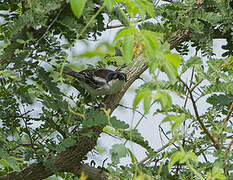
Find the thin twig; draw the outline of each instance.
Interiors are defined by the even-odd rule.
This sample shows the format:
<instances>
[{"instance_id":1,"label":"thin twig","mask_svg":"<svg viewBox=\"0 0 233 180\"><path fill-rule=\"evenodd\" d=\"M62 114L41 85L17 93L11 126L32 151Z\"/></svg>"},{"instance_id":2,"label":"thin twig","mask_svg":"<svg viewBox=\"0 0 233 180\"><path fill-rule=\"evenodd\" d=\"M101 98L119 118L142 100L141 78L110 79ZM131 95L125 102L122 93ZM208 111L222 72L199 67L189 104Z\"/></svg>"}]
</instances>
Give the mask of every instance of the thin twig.
<instances>
[{"instance_id":1,"label":"thin twig","mask_svg":"<svg viewBox=\"0 0 233 180\"><path fill-rule=\"evenodd\" d=\"M147 118L144 114L139 111L135 109L134 111L140 114L143 118L147 119ZM124 107L124 108L133 110L133 108L125 106L121 104L119 104L119 106Z\"/></svg>"},{"instance_id":2,"label":"thin twig","mask_svg":"<svg viewBox=\"0 0 233 180\"><path fill-rule=\"evenodd\" d=\"M41 121L44 120L48 122L52 125L54 129L58 131L65 139L66 137L66 133L53 121L48 118L40 117L42 118L35 118L24 116L23 115L23 114L19 116L8 116L8 118L11 117L19 118L29 120ZM54 114L54 116L56 115L58 114Z\"/></svg>"},{"instance_id":3,"label":"thin twig","mask_svg":"<svg viewBox=\"0 0 233 180\"><path fill-rule=\"evenodd\" d=\"M216 141L215 139L210 133L206 127L203 122L200 118L197 108L196 103L193 97L192 92L191 90L185 82L179 77L178 78L187 89L189 93L190 97L193 107L197 121L199 122L202 128L206 135L210 138L213 143L214 147L217 149L219 149L219 145L215 143L217 142Z\"/></svg>"},{"instance_id":4,"label":"thin twig","mask_svg":"<svg viewBox=\"0 0 233 180\"><path fill-rule=\"evenodd\" d=\"M202 80L200 81L191 88L189 89L192 91L204 80Z\"/></svg>"},{"instance_id":5,"label":"thin twig","mask_svg":"<svg viewBox=\"0 0 233 180\"><path fill-rule=\"evenodd\" d=\"M22 118L23 121L25 125L25 129L27 130L23 131L29 136L30 144L30 145L36 155L36 150L34 146L35 145L31 134L30 129L28 126L28 120L24 118ZM33 111L34 109L26 111L24 104L23 106L22 104L24 112L23 114L20 110L20 116L22 116L22 117Z\"/></svg>"},{"instance_id":6,"label":"thin twig","mask_svg":"<svg viewBox=\"0 0 233 180\"><path fill-rule=\"evenodd\" d=\"M169 141L171 140L164 131L162 127L160 126L162 125L159 125L159 129L163 134ZM178 150L179 147L173 143L172 143Z\"/></svg>"},{"instance_id":7,"label":"thin twig","mask_svg":"<svg viewBox=\"0 0 233 180\"><path fill-rule=\"evenodd\" d=\"M226 124L230 117L233 110L233 101L232 103L229 110L227 114L227 116L224 121L224 126Z\"/></svg>"},{"instance_id":8,"label":"thin twig","mask_svg":"<svg viewBox=\"0 0 233 180\"><path fill-rule=\"evenodd\" d=\"M25 127L27 131L28 132L23 131L28 134L30 140L30 144L33 150L36 152L34 148L34 144L33 139L31 135L30 129L29 129L27 121L25 118L22 118L23 121L25 125Z\"/></svg>"},{"instance_id":9,"label":"thin twig","mask_svg":"<svg viewBox=\"0 0 233 180\"><path fill-rule=\"evenodd\" d=\"M172 3L174 3L173 0L163 0L161 1Z\"/></svg>"},{"instance_id":10,"label":"thin twig","mask_svg":"<svg viewBox=\"0 0 233 180\"><path fill-rule=\"evenodd\" d=\"M109 136L118 140L121 140L123 138L118 136L119 135L114 135L109 133L105 131L102 132L106 134L106 135L110 135Z\"/></svg>"},{"instance_id":11,"label":"thin twig","mask_svg":"<svg viewBox=\"0 0 233 180\"><path fill-rule=\"evenodd\" d=\"M182 145L184 148L185 144L185 132L186 128L185 130L186 121L183 122L184 132L184 136L182 142L183 140ZM193 82L194 72L194 68L193 66L192 71L191 78L189 88L191 88ZM185 108L187 104L188 98L188 94L190 93L187 92L188 90L186 92L186 96L183 108Z\"/></svg>"},{"instance_id":12,"label":"thin twig","mask_svg":"<svg viewBox=\"0 0 233 180\"><path fill-rule=\"evenodd\" d=\"M233 139L232 139L227 148L228 152L230 149L233 144Z\"/></svg>"},{"instance_id":13,"label":"thin twig","mask_svg":"<svg viewBox=\"0 0 233 180\"><path fill-rule=\"evenodd\" d=\"M162 151L171 145L172 143L171 144L170 142L166 144L162 147L155 151L155 153L158 153ZM137 166L142 164L151 158L149 155L148 157L144 158L144 159L137 163L136 164Z\"/></svg>"},{"instance_id":14,"label":"thin twig","mask_svg":"<svg viewBox=\"0 0 233 180\"><path fill-rule=\"evenodd\" d=\"M67 5L63 5L60 9L56 16L53 20L49 25L46 30L43 34L36 42L38 44L45 36L52 26L57 20L61 13L64 9L66 6Z\"/></svg>"}]
</instances>

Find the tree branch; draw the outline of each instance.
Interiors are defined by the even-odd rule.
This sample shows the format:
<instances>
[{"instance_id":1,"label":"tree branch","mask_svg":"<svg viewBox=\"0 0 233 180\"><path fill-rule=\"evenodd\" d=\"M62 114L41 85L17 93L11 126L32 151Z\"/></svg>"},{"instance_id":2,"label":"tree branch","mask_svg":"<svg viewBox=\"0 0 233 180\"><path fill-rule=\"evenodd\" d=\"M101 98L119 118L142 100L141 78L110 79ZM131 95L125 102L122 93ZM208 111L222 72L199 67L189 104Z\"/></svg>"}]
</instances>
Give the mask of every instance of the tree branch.
<instances>
[{"instance_id":1,"label":"tree branch","mask_svg":"<svg viewBox=\"0 0 233 180\"><path fill-rule=\"evenodd\" d=\"M35 165L28 167L30 168L25 168L25 169L19 172L15 172L11 173L11 176L6 175L6 176L1 177L1 179L6 180L17 180L28 179L35 180L44 179L45 176L48 177L54 174L49 168L45 168L42 163L40 163ZM70 164L71 165L65 169L69 168L70 168L69 171L66 171L74 174L78 176L80 176L83 171L84 173L84 174L88 176L89 179L98 180L107 180L107 176L103 170L97 168L82 164L78 166L77 166ZM58 172L62 172L66 169L61 170Z\"/></svg>"},{"instance_id":2,"label":"tree branch","mask_svg":"<svg viewBox=\"0 0 233 180\"><path fill-rule=\"evenodd\" d=\"M230 117L233 110L233 101L232 103L229 110L227 114L227 116L224 121L224 126L226 124Z\"/></svg>"},{"instance_id":3,"label":"tree branch","mask_svg":"<svg viewBox=\"0 0 233 180\"><path fill-rule=\"evenodd\" d=\"M162 147L155 151L155 153L158 153L162 151L171 145L173 143L168 143L166 144ZM144 158L144 159L137 163L136 164L137 166L142 164L151 158L149 155L148 157Z\"/></svg>"},{"instance_id":4,"label":"tree branch","mask_svg":"<svg viewBox=\"0 0 233 180\"><path fill-rule=\"evenodd\" d=\"M217 149L219 149L219 145L217 144L215 139L210 133L206 127L203 122L200 118L197 108L196 103L193 97L192 93L192 89L188 87L188 86L179 76L178 78L187 89L190 96L191 101L193 106L194 112L196 116L196 118L201 126L206 135L210 138L213 143L214 147Z\"/></svg>"}]
</instances>

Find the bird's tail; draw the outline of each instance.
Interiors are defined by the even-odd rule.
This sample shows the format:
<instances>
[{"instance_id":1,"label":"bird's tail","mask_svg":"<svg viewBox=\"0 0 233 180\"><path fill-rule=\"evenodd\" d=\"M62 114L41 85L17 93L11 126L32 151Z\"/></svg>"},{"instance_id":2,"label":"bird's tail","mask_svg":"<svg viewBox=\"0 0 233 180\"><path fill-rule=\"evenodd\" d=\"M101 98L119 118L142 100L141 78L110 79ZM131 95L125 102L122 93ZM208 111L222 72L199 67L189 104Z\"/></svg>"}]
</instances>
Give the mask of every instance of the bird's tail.
<instances>
[{"instance_id":1,"label":"bird's tail","mask_svg":"<svg viewBox=\"0 0 233 180\"><path fill-rule=\"evenodd\" d=\"M80 76L79 73L80 72L72 71L72 69L66 66L64 66L62 73L66 75L67 75L78 78ZM52 65L55 71L60 72L61 70L56 67L57 66Z\"/></svg>"},{"instance_id":2,"label":"bird's tail","mask_svg":"<svg viewBox=\"0 0 233 180\"><path fill-rule=\"evenodd\" d=\"M65 71L64 69L63 74L64 74L77 78L81 77L80 76L80 73L75 71Z\"/></svg>"}]
</instances>

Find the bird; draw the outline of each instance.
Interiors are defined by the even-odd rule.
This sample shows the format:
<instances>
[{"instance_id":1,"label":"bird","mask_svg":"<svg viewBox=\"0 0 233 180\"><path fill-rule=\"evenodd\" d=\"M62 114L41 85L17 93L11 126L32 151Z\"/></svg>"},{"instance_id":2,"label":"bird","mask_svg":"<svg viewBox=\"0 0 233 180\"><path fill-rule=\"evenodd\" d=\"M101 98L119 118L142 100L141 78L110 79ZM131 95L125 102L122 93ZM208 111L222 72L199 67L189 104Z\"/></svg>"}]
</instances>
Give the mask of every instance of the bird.
<instances>
[{"instance_id":1,"label":"bird","mask_svg":"<svg viewBox=\"0 0 233 180\"><path fill-rule=\"evenodd\" d=\"M81 87L87 90L87 91L91 96L96 97L96 96L109 95L115 94L120 91L122 87L127 80L126 74L125 73L111 70L102 68L97 68L99 69L86 69L80 72L72 71L63 72L64 74L69 75L77 79L80 84Z\"/></svg>"}]
</instances>

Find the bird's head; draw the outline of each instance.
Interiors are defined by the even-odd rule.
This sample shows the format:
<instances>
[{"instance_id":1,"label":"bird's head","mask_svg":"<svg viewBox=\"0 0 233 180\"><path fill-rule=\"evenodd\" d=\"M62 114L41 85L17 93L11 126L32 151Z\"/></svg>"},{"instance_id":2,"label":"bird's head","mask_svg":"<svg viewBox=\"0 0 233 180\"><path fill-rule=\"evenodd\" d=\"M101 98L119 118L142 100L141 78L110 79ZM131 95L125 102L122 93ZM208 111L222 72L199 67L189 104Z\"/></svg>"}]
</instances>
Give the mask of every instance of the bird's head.
<instances>
[{"instance_id":1,"label":"bird's head","mask_svg":"<svg viewBox=\"0 0 233 180\"><path fill-rule=\"evenodd\" d=\"M110 72L107 76L106 81L108 82L115 79L115 80L120 79L118 80L125 81L126 83L127 79L126 74L121 72Z\"/></svg>"}]
</instances>

